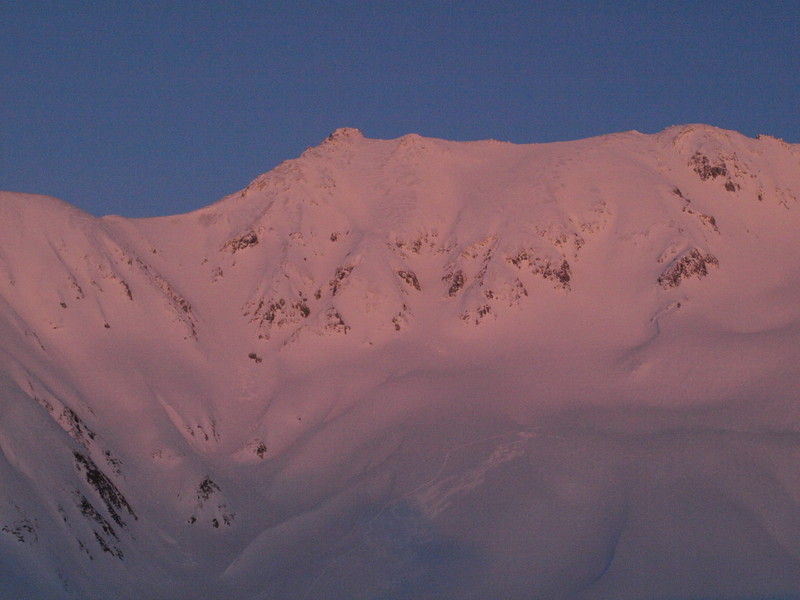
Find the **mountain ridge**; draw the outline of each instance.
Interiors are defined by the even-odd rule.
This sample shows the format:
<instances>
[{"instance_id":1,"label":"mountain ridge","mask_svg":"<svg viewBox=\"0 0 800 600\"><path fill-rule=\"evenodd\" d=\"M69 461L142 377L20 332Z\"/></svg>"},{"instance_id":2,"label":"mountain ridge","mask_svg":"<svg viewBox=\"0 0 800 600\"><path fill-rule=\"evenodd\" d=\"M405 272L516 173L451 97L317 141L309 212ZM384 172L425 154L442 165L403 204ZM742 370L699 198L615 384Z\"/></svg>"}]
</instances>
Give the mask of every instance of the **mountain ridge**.
<instances>
[{"instance_id":1,"label":"mountain ridge","mask_svg":"<svg viewBox=\"0 0 800 600\"><path fill-rule=\"evenodd\" d=\"M188 598L204 591L239 598L358 597L644 597L642 593L723 594L742 585L768 593L800 592L800 556L791 525L800 495L785 457L800 454L794 441L800 250L797 246L800 147L767 137L753 139L705 125L686 125L650 135L628 132L569 142L523 145L495 141L451 142L410 134L394 140L372 140L347 127L220 201L184 215L138 219L91 216L54 198L1 192L0 202L0 399L6 416L0 427L0 479L10 483L0 498L0 556L11 566L0 573L0 591L45 598L131 597ZM740 571L707 585L698 574L712 559L678 561L676 578L631 559L638 552L653 559L685 545L675 537L665 549L650 532L669 530L655 497L684 474L704 492L663 497L670 510L699 511L715 557ZM727 523L756 557L748 568L726 541L714 509L721 502L758 515L768 535L744 519ZM747 494L761 468L775 474L759 503ZM762 585L771 564L784 564L784 574ZM675 526L693 540L691 519ZM614 582L627 582L627 594L613 596ZM737 455L743 444L752 448L748 464ZM596 463L609 479L595 477L587 465ZM466 571L484 574L479 584Z\"/></svg>"},{"instance_id":2,"label":"mountain ridge","mask_svg":"<svg viewBox=\"0 0 800 600\"><path fill-rule=\"evenodd\" d=\"M565 289L570 285L570 259L574 261L588 233L603 227L608 218L602 197L576 207L574 196L587 195L585 190L573 195L551 187L543 192L557 198L570 195L572 213L560 214L534 200L541 187L530 181L531 190L504 190L515 202L493 199L499 186L494 182L486 186L494 192L481 194L479 185L469 185L465 188L452 192L453 180L459 179L461 174L443 177L426 172L423 165L416 164L425 183L425 204L431 208L421 207L415 187L419 182L407 180L408 156L428 152L446 155L448 143L411 135L391 141L369 141L352 129L344 128L335 132L320 146L258 178L239 194L230 196L218 203L183 216L129 221L113 217L98 221L93 235L123 235L131 248L138 246L135 262L143 269L157 269L160 262L157 247L175 254L180 266L191 260L212 263L210 280L217 282L224 277L225 267L233 269L237 261L246 261L246 251L260 243L268 246L267 252L281 257L279 265L270 265L274 275L264 278L274 280L280 273L291 282L272 293L266 289L259 289L249 302L262 337L268 337L274 324L299 323L308 317L315 296L321 296L325 290L335 296L364 254L358 247L369 242L375 245L393 244L395 252L393 269L402 274L394 292L396 309L389 319L396 327L407 318L400 300L420 283L412 269L408 268L409 257L418 254L425 247L448 258L441 277L448 296L453 297L466 285L481 283L489 265L461 264L487 262L498 243L502 245L506 238L523 238L508 243L501 260L491 262L493 270L503 271L497 263L509 265L511 272L498 276L505 279L502 295L511 303L528 294L519 277L512 277L513 270L528 270ZM720 156L718 142L731 139L731 133L703 126L688 126L673 128L649 137L634 132L592 139L605 147L621 141L649 139L664 147L665 137L674 148L684 148L688 138L700 136L701 141L691 146L693 150L683 152L696 176L705 184L729 186L736 195L753 194L763 196L767 191L752 188L746 161L736 160L735 152ZM399 152L402 156L400 172L377 180L390 182L391 189L370 193L368 181L366 191L348 196L346 205L335 185L341 181L352 182L357 177L346 170L352 158L341 158L351 152L353 147L363 147L370 157L381 153L377 170L381 175ZM681 173L674 177L676 183L665 185L684 215L690 215L709 231L719 233L715 217L693 206L689 192L685 192L689 173ZM205 249L203 258L186 254L198 251L198 242L183 245L169 244L169 239L181 240L184 235L177 223L196 221L203 224L211 235L198 241ZM457 210L467 212L469 225L457 225L455 213L446 208L448 201L431 202L431 197L475 198L478 214L471 214L472 205ZM492 307L492 299L478 295L461 313L466 319L480 322ZM488 153L487 148L502 148L505 161L509 152L521 153L529 147L489 142L468 143L468 147L481 147L480 153ZM557 171L572 168L576 151L567 144L569 158L545 156ZM344 331L347 326L333 307L319 309L331 312L324 326ZM797 201L777 184L773 193L777 201L786 204ZM344 164L344 173L334 177L325 162L331 158ZM336 241L345 246L335 264L324 264L328 254L336 254ZM151 228L159 241L150 240L145 249L141 245L147 235L142 229L143 225ZM716 148L712 159L716 166L710 164L707 156L694 149L707 146ZM71 218L78 221L78 229L89 227L90 220L73 212ZM184 300L175 290L165 292L179 308ZM533 219L524 214L525 201L538 208ZM239 206L233 216L218 211L234 202ZM308 249L309 239L326 238L323 246ZM689 219L679 229L699 229ZM275 230L274 225L265 223L266 218L281 224L282 231ZM665 256L658 257L660 262L684 259ZM552 145L532 145L532 149L550 149ZM152 274L158 285L165 285L160 275ZM494 215L485 217L480 212L481 206ZM389 199L382 204L377 200L364 201L372 197ZM588 141L577 142L577 154ZM489 227L474 228L476 223L489 223ZM308 264L309 259L316 263L316 273ZM190 331L195 326L186 317L187 327ZM675 169L659 163L657 169ZM532 239L538 247L525 247ZM115 252L125 256L126 250L117 248ZM455 226L462 240L453 236ZM261 288L268 288L272 282L264 282ZM322 221L329 230L320 231ZM373 268L370 277L380 276ZM703 257L702 247L694 252ZM369 266L365 263L358 270L366 270ZM440 193L441 185L450 193ZM382 216L369 214L370 209ZM293 197L281 200L287 193ZM309 224L314 218L321 222ZM523 230L515 235L514 228ZM384 279L394 279L384 273ZM349 241L355 235L359 240ZM525 183L516 188L529 186Z\"/></svg>"}]
</instances>

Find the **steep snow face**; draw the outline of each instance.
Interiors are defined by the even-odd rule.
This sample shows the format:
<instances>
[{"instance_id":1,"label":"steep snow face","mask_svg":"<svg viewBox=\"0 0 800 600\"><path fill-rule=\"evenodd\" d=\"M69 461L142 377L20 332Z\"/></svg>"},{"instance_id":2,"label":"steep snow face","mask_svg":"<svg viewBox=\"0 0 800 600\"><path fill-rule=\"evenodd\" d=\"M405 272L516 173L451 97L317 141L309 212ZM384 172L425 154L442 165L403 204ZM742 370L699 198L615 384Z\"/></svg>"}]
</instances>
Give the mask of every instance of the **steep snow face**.
<instances>
[{"instance_id":1,"label":"steep snow face","mask_svg":"<svg viewBox=\"0 0 800 600\"><path fill-rule=\"evenodd\" d=\"M649 135L630 132L559 144L517 145L492 141L461 143L408 135L396 140L367 140L355 129L343 129L216 204L185 215L153 219L94 218L53 198L0 193L0 479L0 591L9 597L60 598L189 598L204 595L244 598L536 598L761 597L800 594L800 554L797 410L800 296L800 148L769 137L752 138L702 125L689 125Z\"/></svg>"}]
</instances>

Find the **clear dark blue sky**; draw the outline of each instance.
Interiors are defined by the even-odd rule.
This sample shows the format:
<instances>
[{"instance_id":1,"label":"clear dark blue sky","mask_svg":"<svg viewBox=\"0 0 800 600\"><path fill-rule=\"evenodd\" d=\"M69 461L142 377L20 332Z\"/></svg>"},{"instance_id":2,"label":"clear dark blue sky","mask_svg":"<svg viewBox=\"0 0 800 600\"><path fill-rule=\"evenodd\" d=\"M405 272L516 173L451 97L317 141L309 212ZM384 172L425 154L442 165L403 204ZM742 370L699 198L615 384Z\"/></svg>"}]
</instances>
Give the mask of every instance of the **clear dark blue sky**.
<instances>
[{"instance_id":1,"label":"clear dark blue sky","mask_svg":"<svg viewBox=\"0 0 800 600\"><path fill-rule=\"evenodd\" d=\"M392 138L411 132L457 140L492 138L523 143L566 140L631 129L652 133L672 124L703 122L752 135L766 133L800 143L800 0L744 1L493 1L369 1L153 2L0 0L0 189L52 194L96 215L150 216L185 212L210 203L245 186L252 178L317 143L338 126L358 127L367 137Z\"/></svg>"}]
</instances>

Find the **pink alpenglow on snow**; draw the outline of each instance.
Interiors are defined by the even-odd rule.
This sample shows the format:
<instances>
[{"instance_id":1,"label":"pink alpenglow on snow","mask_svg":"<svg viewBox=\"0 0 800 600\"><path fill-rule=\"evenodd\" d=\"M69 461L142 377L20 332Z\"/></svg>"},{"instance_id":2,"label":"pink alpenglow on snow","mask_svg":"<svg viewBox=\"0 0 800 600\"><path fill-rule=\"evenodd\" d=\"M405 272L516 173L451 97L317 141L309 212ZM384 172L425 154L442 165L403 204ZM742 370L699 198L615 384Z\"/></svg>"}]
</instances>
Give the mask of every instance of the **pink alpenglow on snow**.
<instances>
[{"instance_id":1,"label":"pink alpenglow on snow","mask_svg":"<svg viewBox=\"0 0 800 600\"><path fill-rule=\"evenodd\" d=\"M394 140L372 140L347 127L217 203L189 214L148 219L95 218L51 197L0 193L0 597L43 599L149 598L336 599L516 599L800 598L800 369L800 148L766 136L755 139L703 125L689 125L651 135L629 132L566 143L518 145L493 141L453 142L410 135Z\"/></svg>"}]
</instances>

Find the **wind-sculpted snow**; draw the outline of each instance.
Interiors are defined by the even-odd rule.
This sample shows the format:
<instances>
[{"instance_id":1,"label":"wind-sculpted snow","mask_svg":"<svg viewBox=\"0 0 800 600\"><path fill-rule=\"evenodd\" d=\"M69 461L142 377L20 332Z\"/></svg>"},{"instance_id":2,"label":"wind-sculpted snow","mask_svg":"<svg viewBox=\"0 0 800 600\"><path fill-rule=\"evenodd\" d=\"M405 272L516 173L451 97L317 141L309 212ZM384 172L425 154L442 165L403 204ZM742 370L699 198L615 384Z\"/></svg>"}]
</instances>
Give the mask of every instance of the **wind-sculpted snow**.
<instances>
[{"instance_id":1,"label":"wind-sculpted snow","mask_svg":"<svg viewBox=\"0 0 800 600\"><path fill-rule=\"evenodd\" d=\"M559 144L517 145L493 141L451 142L408 135L396 140L369 140L354 129L338 129L322 144L262 175L241 191L193 213L157 219L95 218L51 197L0 193L0 593L0 597L43 599L145 598L328 599L502 599L800 598L800 424L797 417L800 352L800 148L766 136L754 139L700 124L649 135L630 132Z\"/></svg>"}]
</instances>

